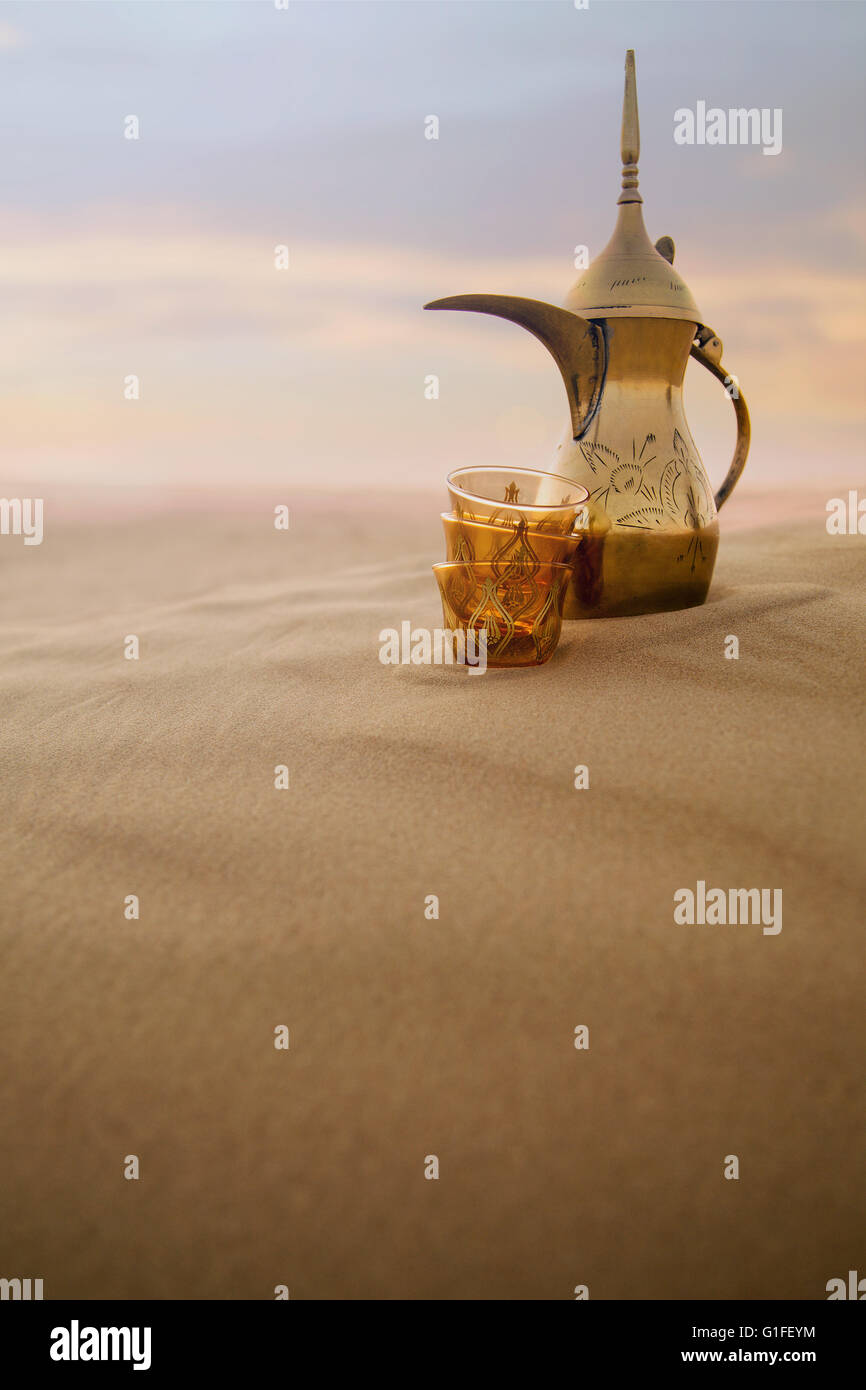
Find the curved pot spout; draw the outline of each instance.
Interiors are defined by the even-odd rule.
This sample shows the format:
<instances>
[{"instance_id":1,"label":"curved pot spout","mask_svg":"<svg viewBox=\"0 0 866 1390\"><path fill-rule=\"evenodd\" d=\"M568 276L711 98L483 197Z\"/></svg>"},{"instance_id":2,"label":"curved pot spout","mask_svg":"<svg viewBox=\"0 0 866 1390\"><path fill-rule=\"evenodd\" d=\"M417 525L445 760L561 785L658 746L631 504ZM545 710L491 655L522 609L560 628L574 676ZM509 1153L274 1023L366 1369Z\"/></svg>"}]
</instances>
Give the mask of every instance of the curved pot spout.
<instances>
[{"instance_id":1,"label":"curved pot spout","mask_svg":"<svg viewBox=\"0 0 866 1390\"><path fill-rule=\"evenodd\" d=\"M566 309L533 299L493 294L463 294L433 301L423 306L429 310L451 309L485 313L515 322L525 328L543 343L555 360L560 371L567 393L574 439L579 439L587 429L599 405L603 390L606 359L604 336L599 326Z\"/></svg>"}]
</instances>

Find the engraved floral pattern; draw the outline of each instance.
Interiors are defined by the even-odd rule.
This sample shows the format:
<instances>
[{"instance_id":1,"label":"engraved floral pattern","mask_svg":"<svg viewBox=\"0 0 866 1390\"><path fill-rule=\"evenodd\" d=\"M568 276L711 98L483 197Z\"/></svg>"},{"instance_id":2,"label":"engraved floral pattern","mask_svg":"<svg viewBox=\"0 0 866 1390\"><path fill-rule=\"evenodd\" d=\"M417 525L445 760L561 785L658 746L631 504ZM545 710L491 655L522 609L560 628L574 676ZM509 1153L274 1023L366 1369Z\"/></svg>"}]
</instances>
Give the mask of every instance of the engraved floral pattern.
<instances>
[{"instance_id":1,"label":"engraved floral pattern","mask_svg":"<svg viewBox=\"0 0 866 1390\"><path fill-rule=\"evenodd\" d=\"M696 533L709 524L715 512L700 465L692 458L689 447L679 430L674 429L668 458L656 482L649 481L648 470L664 456L654 433L647 433L642 441L632 438L630 459L624 459L609 446L596 441L581 441L580 447L586 464L599 483L590 492L591 499L617 527L651 532L671 529L671 525L679 523L685 530ZM700 538L696 535L689 542L680 559L690 560L693 571L697 561L705 558Z\"/></svg>"}]
</instances>

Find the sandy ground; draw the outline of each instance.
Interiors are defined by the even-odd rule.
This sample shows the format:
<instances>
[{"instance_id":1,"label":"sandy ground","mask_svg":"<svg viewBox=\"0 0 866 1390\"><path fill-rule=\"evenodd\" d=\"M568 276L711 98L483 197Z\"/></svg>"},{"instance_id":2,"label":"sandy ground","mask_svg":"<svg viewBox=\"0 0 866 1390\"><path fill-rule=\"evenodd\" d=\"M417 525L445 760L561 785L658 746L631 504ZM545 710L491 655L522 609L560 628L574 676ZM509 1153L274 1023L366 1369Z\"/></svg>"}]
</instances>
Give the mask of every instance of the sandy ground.
<instances>
[{"instance_id":1,"label":"sandy ground","mask_svg":"<svg viewBox=\"0 0 866 1390\"><path fill-rule=\"evenodd\" d=\"M821 499L780 520L780 503L735 498L726 510L711 601L688 612L570 625L548 667L483 675L378 663L380 628L441 622L431 563L442 556L438 495L379 505L373 498L300 499L287 534L274 531L268 507L49 524L41 548L0 537L3 973L0 1276L43 1277L46 1298L271 1298L280 1283L296 1298L566 1298L585 1283L592 1298L824 1298L827 1279L866 1267L862 1190L864 1150L864 537L828 537ZM710 887L783 889L783 927L676 925L673 894L701 879ZM140 660L123 659L125 635L140 637ZM574 790L575 765L589 766L590 789ZM740 660L724 659L726 635L739 636ZM289 790L274 789L275 765L289 767ZM129 1154L140 1158L140 1180L123 1179ZM123 916L128 894L140 897L140 920ZM273 1047L278 1024L290 1028L289 1051ZM726 1155L739 1157L739 1180L724 1179ZM438 1156L439 1181L424 1179L426 1156ZM576 1026L589 1027L589 1050L574 1049ZM439 896L439 920L425 919L425 897Z\"/></svg>"}]
</instances>

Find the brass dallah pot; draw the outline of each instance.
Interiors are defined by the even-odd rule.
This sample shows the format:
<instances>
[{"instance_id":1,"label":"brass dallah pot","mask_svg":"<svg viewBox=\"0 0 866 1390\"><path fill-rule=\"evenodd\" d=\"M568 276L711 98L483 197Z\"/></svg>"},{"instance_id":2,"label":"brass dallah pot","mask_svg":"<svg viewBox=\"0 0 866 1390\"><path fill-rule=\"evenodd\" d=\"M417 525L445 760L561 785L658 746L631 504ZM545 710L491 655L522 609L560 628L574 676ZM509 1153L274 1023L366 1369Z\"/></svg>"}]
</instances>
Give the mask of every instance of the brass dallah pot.
<instances>
[{"instance_id":1,"label":"brass dallah pot","mask_svg":"<svg viewBox=\"0 0 866 1390\"><path fill-rule=\"evenodd\" d=\"M425 308L472 310L505 318L524 326L546 346L559 366L568 397L571 423L550 465L551 471L585 485L590 494L588 530L578 549L566 618L606 617L676 609L702 604L708 592L718 546L718 511L736 484L747 458L750 432L748 409L737 383L721 364L722 342L704 320L688 288L673 267L674 245L668 236L652 244L645 229L638 186L639 131L633 50L627 51L621 149L623 168L618 220L610 242L570 290L563 308L532 299L485 294L460 295L429 302ZM684 415L681 389L690 354L724 384L735 408L738 432L735 453L727 476L715 498Z\"/></svg>"}]
</instances>

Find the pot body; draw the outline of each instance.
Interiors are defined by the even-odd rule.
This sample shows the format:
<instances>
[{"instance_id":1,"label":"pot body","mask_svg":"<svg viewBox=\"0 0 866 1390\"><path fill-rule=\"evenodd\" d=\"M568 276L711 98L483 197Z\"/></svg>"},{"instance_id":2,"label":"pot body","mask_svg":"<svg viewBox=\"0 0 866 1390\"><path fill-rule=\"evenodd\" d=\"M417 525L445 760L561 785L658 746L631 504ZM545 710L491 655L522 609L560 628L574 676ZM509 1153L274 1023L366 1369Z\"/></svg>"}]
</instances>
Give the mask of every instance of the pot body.
<instances>
[{"instance_id":1,"label":"pot body","mask_svg":"<svg viewBox=\"0 0 866 1390\"><path fill-rule=\"evenodd\" d=\"M680 319L615 317L598 321L605 337L607 364L601 402L585 433L577 441L568 434L558 446L551 469L584 485L590 493L588 530L576 552L573 580L565 607L565 618L611 617L685 608L703 603L710 585L718 546L718 519L713 493L682 410L682 384L697 325Z\"/></svg>"}]
</instances>

